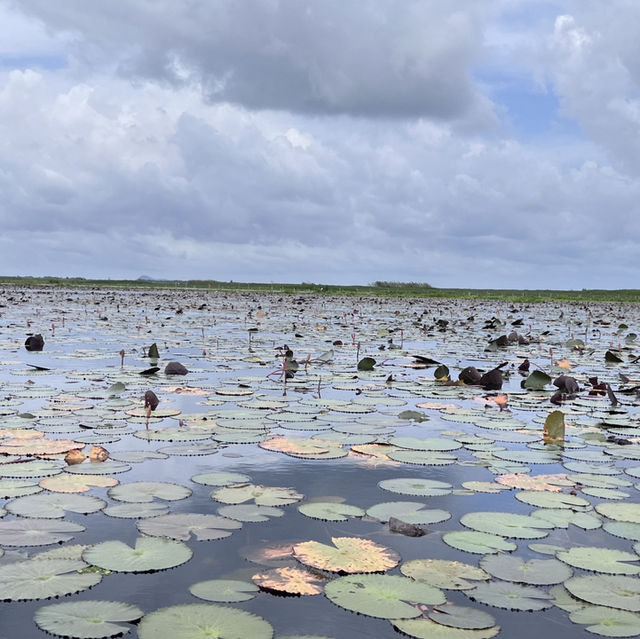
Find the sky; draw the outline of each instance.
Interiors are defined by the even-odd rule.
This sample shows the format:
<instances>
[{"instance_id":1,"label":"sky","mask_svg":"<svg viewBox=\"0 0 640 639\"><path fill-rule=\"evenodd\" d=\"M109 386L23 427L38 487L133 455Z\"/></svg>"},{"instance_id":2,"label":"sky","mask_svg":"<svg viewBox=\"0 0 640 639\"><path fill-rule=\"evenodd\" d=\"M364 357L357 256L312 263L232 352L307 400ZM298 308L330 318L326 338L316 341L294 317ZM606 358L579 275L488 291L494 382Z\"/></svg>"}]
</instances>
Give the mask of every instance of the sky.
<instances>
[{"instance_id":1,"label":"sky","mask_svg":"<svg viewBox=\"0 0 640 639\"><path fill-rule=\"evenodd\" d=\"M367 284L379 280L426 283L439 287L589 289L640 288L640 2L633 0L375 0L0 0L0 274L100 278L216 279L220 281Z\"/></svg>"}]
</instances>

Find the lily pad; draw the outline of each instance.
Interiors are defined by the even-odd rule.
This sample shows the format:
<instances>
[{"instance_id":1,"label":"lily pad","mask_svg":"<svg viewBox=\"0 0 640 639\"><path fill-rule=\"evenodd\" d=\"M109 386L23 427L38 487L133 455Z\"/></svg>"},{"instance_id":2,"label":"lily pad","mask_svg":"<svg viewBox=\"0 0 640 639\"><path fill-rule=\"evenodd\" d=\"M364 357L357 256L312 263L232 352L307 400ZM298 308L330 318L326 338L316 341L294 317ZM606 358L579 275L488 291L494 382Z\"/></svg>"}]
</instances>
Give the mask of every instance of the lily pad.
<instances>
[{"instance_id":1,"label":"lily pad","mask_svg":"<svg viewBox=\"0 0 640 639\"><path fill-rule=\"evenodd\" d=\"M178 513L174 514L167 514L149 518L144 518L137 522L137 527L141 533L157 537L166 537L178 540L187 541L192 535L200 541L205 541L225 538L231 535L233 530L241 529L241 523L225 517L211 514L185 513Z\"/></svg>"},{"instance_id":2,"label":"lily pad","mask_svg":"<svg viewBox=\"0 0 640 639\"><path fill-rule=\"evenodd\" d=\"M273 637L273 627L261 617L242 610L216 604L201 604L197 603L166 607L147 614L138 625L138 639L210 639L214 636L218 639L269 639Z\"/></svg>"},{"instance_id":3,"label":"lily pad","mask_svg":"<svg viewBox=\"0 0 640 639\"><path fill-rule=\"evenodd\" d=\"M316 519L327 521L346 521L351 517L362 517L366 514L364 510L358 507L342 503L324 502L314 502L303 504L297 508L304 515Z\"/></svg>"},{"instance_id":4,"label":"lily pad","mask_svg":"<svg viewBox=\"0 0 640 639\"><path fill-rule=\"evenodd\" d=\"M386 502L375 505L366 510L368 516L379 520L387 523L392 516L406 523L420 525L428 525L445 521L451 517L451 513L442 509L429 509L425 504L420 502L397 501L395 502Z\"/></svg>"},{"instance_id":5,"label":"lily pad","mask_svg":"<svg viewBox=\"0 0 640 639\"><path fill-rule=\"evenodd\" d=\"M457 561L434 559L417 559L403 563L400 568L403 575L439 588L458 590L466 590L474 588L477 584L473 582L489 580L491 575L481 568Z\"/></svg>"},{"instance_id":6,"label":"lily pad","mask_svg":"<svg viewBox=\"0 0 640 639\"><path fill-rule=\"evenodd\" d=\"M640 612L640 578L617 575L600 575L575 576L564 583L565 587L573 596L592 604L636 612Z\"/></svg>"},{"instance_id":7,"label":"lily pad","mask_svg":"<svg viewBox=\"0 0 640 639\"><path fill-rule=\"evenodd\" d=\"M27 496L14 499L6 504L7 510L13 514L25 517L58 518L63 518L67 511L76 513L85 514L97 512L106 506L106 502L94 496L58 493L48 493Z\"/></svg>"},{"instance_id":8,"label":"lily pad","mask_svg":"<svg viewBox=\"0 0 640 639\"><path fill-rule=\"evenodd\" d=\"M303 495L290 488L261 486L252 484L239 484L220 488L212 493L211 497L217 501L228 504L236 504L243 503L247 501L254 501L257 505L272 506L280 506L294 503L302 499Z\"/></svg>"},{"instance_id":9,"label":"lily pad","mask_svg":"<svg viewBox=\"0 0 640 639\"><path fill-rule=\"evenodd\" d=\"M189 590L194 596L211 602L230 603L251 600L258 594L259 590L258 586L250 582L237 580L221 579L216 579L199 582L191 586Z\"/></svg>"},{"instance_id":10,"label":"lily pad","mask_svg":"<svg viewBox=\"0 0 640 639\"><path fill-rule=\"evenodd\" d=\"M150 502L157 498L168 501L174 501L184 499L190 496L192 493L191 489L178 484L166 482L158 482L140 481L120 485L110 489L108 492L109 497L118 501L131 502Z\"/></svg>"},{"instance_id":11,"label":"lily pad","mask_svg":"<svg viewBox=\"0 0 640 639\"><path fill-rule=\"evenodd\" d=\"M25 561L20 561L0 566L0 598L7 601L42 599L66 595L82 591L95 585L101 581L102 575L98 573L91 573L79 574L78 570L86 567L85 561L70 559L33 559Z\"/></svg>"},{"instance_id":12,"label":"lily pad","mask_svg":"<svg viewBox=\"0 0 640 639\"><path fill-rule=\"evenodd\" d=\"M35 624L44 631L54 635L76 639L102 639L124 634L131 628L121 622L131 623L143 617L143 611L136 606L124 602L85 600L82 601L58 603L43 607L36 611L34 618Z\"/></svg>"},{"instance_id":13,"label":"lily pad","mask_svg":"<svg viewBox=\"0 0 640 639\"><path fill-rule=\"evenodd\" d=\"M38 546L64 542L73 538L73 533L84 531L85 527L72 522L41 519L17 519L19 520L4 521L0 522L0 545L11 546Z\"/></svg>"},{"instance_id":14,"label":"lily pad","mask_svg":"<svg viewBox=\"0 0 640 639\"><path fill-rule=\"evenodd\" d=\"M607 607L596 606L581 609L571 613L570 618L574 623L583 624L589 632L603 636L610 637L637 637L640 633L640 615L630 612L622 610L618 610Z\"/></svg>"},{"instance_id":15,"label":"lily pad","mask_svg":"<svg viewBox=\"0 0 640 639\"><path fill-rule=\"evenodd\" d=\"M411 604L434 605L444 604L446 599L444 593L438 588L403 577L392 575L363 575L359 574L341 577L330 582L325 586L325 594L332 602L341 607L358 613L380 618L393 619L403 619L416 617L421 614L420 608Z\"/></svg>"},{"instance_id":16,"label":"lily pad","mask_svg":"<svg viewBox=\"0 0 640 639\"><path fill-rule=\"evenodd\" d=\"M440 496L452 493L452 485L441 481L417 478L396 478L379 481L378 486L383 489L395 493L416 496Z\"/></svg>"},{"instance_id":17,"label":"lily pad","mask_svg":"<svg viewBox=\"0 0 640 639\"><path fill-rule=\"evenodd\" d=\"M556 552L556 557L567 564L577 568L614 575L635 575L640 574L640 559L637 555L621 550L599 547L582 546Z\"/></svg>"},{"instance_id":18,"label":"lily pad","mask_svg":"<svg viewBox=\"0 0 640 639\"><path fill-rule=\"evenodd\" d=\"M465 526L481 532L522 539L539 539L548 535L549 529L553 528L552 524L530 516L501 512L473 512L462 515L460 522Z\"/></svg>"},{"instance_id":19,"label":"lily pad","mask_svg":"<svg viewBox=\"0 0 640 639\"><path fill-rule=\"evenodd\" d=\"M532 611L539 611L553 606L551 595L547 592L539 588L500 581L492 581L479 584L474 590L465 592L470 599L492 606L509 610Z\"/></svg>"},{"instance_id":20,"label":"lily pad","mask_svg":"<svg viewBox=\"0 0 640 639\"><path fill-rule=\"evenodd\" d=\"M480 562L480 566L487 572L501 580L533 585L548 585L561 583L570 578L574 572L566 564L555 559L535 559L525 562L522 558L509 555L491 555L483 558Z\"/></svg>"},{"instance_id":21,"label":"lily pad","mask_svg":"<svg viewBox=\"0 0 640 639\"><path fill-rule=\"evenodd\" d=\"M261 589L287 595L296 595L300 596L321 594L323 591L325 580L307 570L302 569L295 567L281 567L253 575L252 579Z\"/></svg>"},{"instance_id":22,"label":"lily pad","mask_svg":"<svg viewBox=\"0 0 640 639\"><path fill-rule=\"evenodd\" d=\"M400 561L400 556L393 550L364 538L348 537L332 537L333 547L314 541L309 541L295 544L293 548L295 557L302 563L319 569L334 572L354 573L358 572L367 573L386 571L396 566Z\"/></svg>"},{"instance_id":23,"label":"lily pad","mask_svg":"<svg viewBox=\"0 0 640 639\"><path fill-rule=\"evenodd\" d=\"M499 633L501 627L495 626L489 629L479 630L472 630L448 627L428 618L421 618L417 619L410 619L396 620L392 621L394 628L411 637L418 639L490 639Z\"/></svg>"},{"instance_id":24,"label":"lily pad","mask_svg":"<svg viewBox=\"0 0 640 639\"><path fill-rule=\"evenodd\" d=\"M517 549L517 545L501 536L484 532L470 531L454 531L443 534L443 541L449 545L460 550L471 553L480 554L503 552L510 552Z\"/></svg>"},{"instance_id":25,"label":"lily pad","mask_svg":"<svg viewBox=\"0 0 640 639\"><path fill-rule=\"evenodd\" d=\"M165 538L149 538L141 537L136 540L134 549L121 541L106 541L91 547L83 553L83 559L88 563L104 569L116 572L148 572L168 569L186 562L192 557L192 551L184 543Z\"/></svg>"}]
</instances>

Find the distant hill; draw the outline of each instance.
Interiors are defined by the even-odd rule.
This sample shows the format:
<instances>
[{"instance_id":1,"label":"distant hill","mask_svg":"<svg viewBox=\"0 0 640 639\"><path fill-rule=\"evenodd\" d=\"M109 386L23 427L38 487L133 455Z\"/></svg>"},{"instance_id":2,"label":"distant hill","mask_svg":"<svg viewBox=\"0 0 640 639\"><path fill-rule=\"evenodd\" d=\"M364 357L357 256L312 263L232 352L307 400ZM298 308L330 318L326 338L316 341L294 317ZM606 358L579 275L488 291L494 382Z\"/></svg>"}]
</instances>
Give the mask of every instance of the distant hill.
<instances>
[{"instance_id":1,"label":"distant hill","mask_svg":"<svg viewBox=\"0 0 640 639\"><path fill-rule=\"evenodd\" d=\"M143 275L139 277L138 276L138 281L152 281L155 279L147 275Z\"/></svg>"}]
</instances>

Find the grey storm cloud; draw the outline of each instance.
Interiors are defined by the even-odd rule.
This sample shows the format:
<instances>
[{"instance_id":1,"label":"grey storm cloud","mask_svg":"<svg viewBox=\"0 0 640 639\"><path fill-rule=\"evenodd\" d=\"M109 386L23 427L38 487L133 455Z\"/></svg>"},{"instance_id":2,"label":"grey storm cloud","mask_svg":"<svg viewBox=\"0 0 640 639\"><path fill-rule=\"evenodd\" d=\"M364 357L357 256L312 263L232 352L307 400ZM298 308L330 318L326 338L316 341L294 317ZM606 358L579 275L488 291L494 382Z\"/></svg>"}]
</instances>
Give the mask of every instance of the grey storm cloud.
<instances>
[{"instance_id":1,"label":"grey storm cloud","mask_svg":"<svg viewBox=\"0 0 640 639\"><path fill-rule=\"evenodd\" d=\"M0 47L0 273L135 277L143 273L156 277L365 283L377 280L427 281L440 286L519 287L633 287L640 276L635 254L640 238L638 63L632 54L634 36L640 37L640 8L615 0L611 12L598 2L550 1L535 20L513 18L521 3L496 2L277 0L232 1L126 0L115 2L0 0L0 14L15 32ZM557 135L553 119L541 135L518 134L511 123L513 105L495 88L531 86L557 100L559 111L577 129ZM522 3L523 10L541 11L538 1Z\"/></svg>"},{"instance_id":2,"label":"grey storm cloud","mask_svg":"<svg viewBox=\"0 0 640 639\"><path fill-rule=\"evenodd\" d=\"M15 5L41 19L50 30L71 32L80 38L81 56L90 63L116 61L119 72L127 76L165 81L175 85L198 82L208 102L227 101L252 109L278 109L315 113L400 117L423 115L445 119L461 118L474 111L489 111L489 105L473 82L469 71L482 46L483 12L479 3L469 0L449 3L438 0L408 0L398 3L379 0L348 2L341 0L255 0L247 3L234 0L172 0L113 2L22 0Z\"/></svg>"}]
</instances>

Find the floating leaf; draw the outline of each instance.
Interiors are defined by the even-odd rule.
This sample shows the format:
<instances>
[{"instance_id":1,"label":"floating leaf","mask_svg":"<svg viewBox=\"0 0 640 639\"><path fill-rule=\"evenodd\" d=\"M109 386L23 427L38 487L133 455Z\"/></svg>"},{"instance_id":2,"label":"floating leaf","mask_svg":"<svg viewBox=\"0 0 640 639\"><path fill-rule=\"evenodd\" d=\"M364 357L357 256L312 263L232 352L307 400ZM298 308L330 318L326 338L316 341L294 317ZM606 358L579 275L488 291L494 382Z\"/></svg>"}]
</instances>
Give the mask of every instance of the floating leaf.
<instances>
[{"instance_id":1,"label":"floating leaf","mask_svg":"<svg viewBox=\"0 0 640 639\"><path fill-rule=\"evenodd\" d=\"M141 481L118 485L108 491L108 496L113 499L126 502L151 502L155 498L171 501L180 500L189 497L192 493L191 489L178 484L166 482L154 482Z\"/></svg>"},{"instance_id":2,"label":"floating leaf","mask_svg":"<svg viewBox=\"0 0 640 639\"><path fill-rule=\"evenodd\" d=\"M54 492L74 493L87 492L93 487L112 487L119 483L117 479L111 477L64 473L64 474L46 478L40 481L40 486Z\"/></svg>"},{"instance_id":3,"label":"floating leaf","mask_svg":"<svg viewBox=\"0 0 640 639\"><path fill-rule=\"evenodd\" d=\"M252 600L260 590L255 584L246 581L223 579L215 579L196 583L189 588L190 593L201 599L213 602L228 603Z\"/></svg>"},{"instance_id":4,"label":"floating leaf","mask_svg":"<svg viewBox=\"0 0 640 639\"><path fill-rule=\"evenodd\" d=\"M59 521L43 519L20 519L18 520L4 521L0 522L0 545L13 546L38 546L64 542L73 538L73 533L84 531L85 527L78 524L66 521Z\"/></svg>"},{"instance_id":5,"label":"floating leaf","mask_svg":"<svg viewBox=\"0 0 640 639\"><path fill-rule=\"evenodd\" d=\"M223 516L242 522L262 522L267 521L271 518L280 517L284 515L284 511L276 507L255 505L256 504L241 504L239 505L231 505L218 508L218 513Z\"/></svg>"},{"instance_id":6,"label":"floating leaf","mask_svg":"<svg viewBox=\"0 0 640 639\"><path fill-rule=\"evenodd\" d=\"M82 600L84 601L59 603L43 607L36 611L34 618L35 624L44 631L54 635L76 639L99 639L112 637L116 635L126 634L130 628L121 622L134 622L143 616L143 612L140 608L127 603L108 601Z\"/></svg>"},{"instance_id":7,"label":"floating leaf","mask_svg":"<svg viewBox=\"0 0 640 639\"><path fill-rule=\"evenodd\" d=\"M221 516L210 514L186 513L178 513L174 514L165 514L139 520L137 526L141 533L157 537L166 537L178 540L187 541L192 535L200 541L205 541L225 538L231 535L233 530L241 529L241 524L237 521Z\"/></svg>"},{"instance_id":8,"label":"floating leaf","mask_svg":"<svg viewBox=\"0 0 640 639\"><path fill-rule=\"evenodd\" d=\"M356 368L360 371L372 371L376 363L376 360L370 357L363 357L358 363Z\"/></svg>"},{"instance_id":9,"label":"floating leaf","mask_svg":"<svg viewBox=\"0 0 640 639\"><path fill-rule=\"evenodd\" d=\"M313 502L299 506L298 509L303 515L316 519L328 521L346 521L350 517L364 517L365 511L358 507L342 503L324 502Z\"/></svg>"},{"instance_id":10,"label":"floating leaf","mask_svg":"<svg viewBox=\"0 0 640 639\"><path fill-rule=\"evenodd\" d=\"M481 583L475 589L466 592L470 599L492 606L509 610L534 611L542 610L552 606L551 595L544 590L530 586L526 586L508 582L493 581L486 583Z\"/></svg>"},{"instance_id":11,"label":"floating leaf","mask_svg":"<svg viewBox=\"0 0 640 639\"><path fill-rule=\"evenodd\" d=\"M570 565L575 567L608 574L627 575L635 575L640 574L640 565L629 563L627 562L638 562L640 559L637 555L620 550L608 548L583 546L584 547L574 547L567 550L558 551L556 554L557 558Z\"/></svg>"},{"instance_id":12,"label":"floating leaf","mask_svg":"<svg viewBox=\"0 0 640 639\"><path fill-rule=\"evenodd\" d=\"M634 577L615 575L600 575L593 575L573 577L565 582L565 588L574 596L589 603L600 606L606 606L640 613L640 579Z\"/></svg>"},{"instance_id":13,"label":"floating leaf","mask_svg":"<svg viewBox=\"0 0 640 639\"><path fill-rule=\"evenodd\" d=\"M461 629L481 630L491 628L495 626L495 620L492 615L478 609L465 606L451 605L436 607L429 614L429 618L438 623L449 627Z\"/></svg>"},{"instance_id":14,"label":"floating leaf","mask_svg":"<svg viewBox=\"0 0 640 639\"><path fill-rule=\"evenodd\" d=\"M407 635L419 639L490 639L499 633L500 627L496 626L488 629L480 630L472 630L448 627L432 620L428 618L420 618L418 619L412 619L394 620L393 623L394 628Z\"/></svg>"},{"instance_id":15,"label":"floating leaf","mask_svg":"<svg viewBox=\"0 0 640 639\"><path fill-rule=\"evenodd\" d=\"M400 560L400 556L393 550L366 539L351 537L332 537L333 547L314 541L308 541L294 545L294 556L303 564L332 572L341 572L350 573L361 572L366 573L386 571L396 566Z\"/></svg>"},{"instance_id":16,"label":"floating leaf","mask_svg":"<svg viewBox=\"0 0 640 639\"><path fill-rule=\"evenodd\" d=\"M257 505L272 506L278 506L290 504L300 500L305 496L290 488L260 486L252 484L242 484L240 485L233 485L220 488L212 493L211 497L217 501L229 504L237 504L253 500Z\"/></svg>"},{"instance_id":17,"label":"floating leaf","mask_svg":"<svg viewBox=\"0 0 640 639\"><path fill-rule=\"evenodd\" d=\"M102 577L99 573L78 574L79 570L86 567L86 563L80 560L68 559L33 559L25 561L20 561L0 566L0 599L7 601L42 599L66 595L82 591L95 585L101 581Z\"/></svg>"},{"instance_id":18,"label":"floating leaf","mask_svg":"<svg viewBox=\"0 0 640 639\"><path fill-rule=\"evenodd\" d=\"M561 486L573 486L574 482L567 479L567 474L552 474L532 476L525 474L506 474L496 477L496 482L512 488L517 488L531 491L533 490L559 492L562 490Z\"/></svg>"},{"instance_id":19,"label":"floating leaf","mask_svg":"<svg viewBox=\"0 0 640 639\"><path fill-rule=\"evenodd\" d=\"M374 505L367 510L367 515L386 523L392 516L406 523L420 525L427 525L442 522L448 520L452 514L445 510L439 509L428 509L424 503L418 502L410 502L399 501L395 502L386 502Z\"/></svg>"},{"instance_id":20,"label":"floating leaf","mask_svg":"<svg viewBox=\"0 0 640 639\"><path fill-rule=\"evenodd\" d=\"M144 616L138 627L138 639L210 639L214 637L221 639L271 639L273 635L273 627L261 617L239 609L213 604L183 604L159 609Z\"/></svg>"},{"instance_id":21,"label":"floating leaf","mask_svg":"<svg viewBox=\"0 0 640 639\"><path fill-rule=\"evenodd\" d=\"M396 478L379 481L378 486L383 489L392 492L402 494L418 496L439 496L449 494L453 491L451 484L441 481L417 478Z\"/></svg>"},{"instance_id":22,"label":"floating leaf","mask_svg":"<svg viewBox=\"0 0 640 639\"><path fill-rule=\"evenodd\" d=\"M595 508L598 513L616 521L636 523L640 524L640 504L636 503L603 503L595 505Z\"/></svg>"},{"instance_id":23,"label":"floating leaf","mask_svg":"<svg viewBox=\"0 0 640 639\"><path fill-rule=\"evenodd\" d=\"M572 622L586 625L588 631L602 636L611 637L637 637L640 633L640 615L630 612L614 609L607 607L596 606L584 608L571 613L570 618Z\"/></svg>"},{"instance_id":24,"label":"floating leaf","mask_svg":"<svg viewBox=\"0 0 640 639\"><path fill-rule=\"evenodd\" d=\"M106 506L106 502L94 496L84 495L56 493L45 493L18 498L8 502L6 506L8 511L14 514L26 517L57 518L63 518L67 511L83 514L94 513Z\"/></svg>"},{"instance_id":25,"label":"floating leaf","mask_svg":"<svg viewBox=\"0 0 640 639\"><path fill-rule=\"evenodd\" d=\"M501 580L522 583L532 585L548 585L561 583L572 576L573 572L566 564L554 559L545 560L541 559L535 559L525 562L522 558L509 555L493 555L484 557L480 562L480 566L487 572Z\"/></svg>"},{"instance_id":26,"label":"floating leaf","mask_svg":"<svg viewBox=\"0 0 640 639\"><path fill-rule=\"evenodd\" d=\"M511 513L497 512L473 512L462 515L460 522L465 526L481 532L516 538L529 539L537 539L547 536L549 529L553 528L552 524L530 516Z\"/></svg>"},{"instance_id":27,"label":"floating leaf","mask_svg":"<svg viewBox=\"0 0 640 639\"><path fill-rule=\"evenodd\" d=\"M416 559L402 564L400 568L402 574L418 581L424 582L439 588L458 590L465 590L473 588L477 585L473 581L482 581L490 579L491 575L482 569L462 562L436 559Z\"/></svg>"},{"instance_id":28,"label":"floating leaf","mask_svg":"<svg viewBox=\"0 0 640 639\"><path fill-rule=\"evenodd\" d=\"M420 608L411 604L438 605L445 602L445 596L440 589L404 577L392 575L362 575L358 574L341 577L330 582L325 587L325 594L334 603L342 607L355 612L375 617L390 619L400 619L416 617L421 614Z\"/></svg>"},{"instance_id":29,"label":"floating leaf","mask_svg":"<svg viewBox=\"0 0 640 639\"><path fill-rule=\"evenodd\" d=\"M462 551L479 554L483 554L501 552L510 552L517 549L517 545L501 536L484 532L470 531L454 531L443 534L443 541L449 545Z\"/></svg>"},{"instance_id":30,"label":"floating leaf","mask_svg":"<svg viewBox=\"0 0 640 639\"><path fill-rule=\"evenodd\" d=\"M296 595L315 595L323 592L325 580L321 579L317 576L306 570L293 567L281 567L253 575L252 580L256 584L262 589L283 594Z\"/></svg>"},{"instance_id":31,"label":"floating leaf","mask_svg":"<svg viewBox=\"0 0 640 639\"><path fill-rule=\"evenodd\" d=\"M164 538L147 538L141 537L136 540L135 549L120 541L107 541L91 547L83 553L83 559L88 563L109 570L117 572L145 572L163 570L177 566L189 560L193 552L182 542Z\"/></svg>"}]
</instances>

